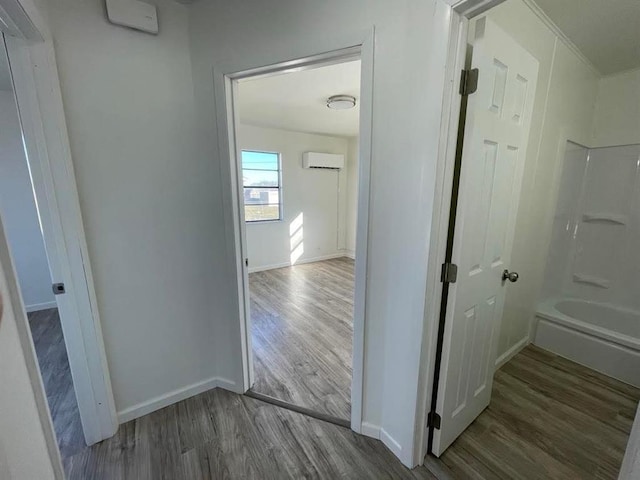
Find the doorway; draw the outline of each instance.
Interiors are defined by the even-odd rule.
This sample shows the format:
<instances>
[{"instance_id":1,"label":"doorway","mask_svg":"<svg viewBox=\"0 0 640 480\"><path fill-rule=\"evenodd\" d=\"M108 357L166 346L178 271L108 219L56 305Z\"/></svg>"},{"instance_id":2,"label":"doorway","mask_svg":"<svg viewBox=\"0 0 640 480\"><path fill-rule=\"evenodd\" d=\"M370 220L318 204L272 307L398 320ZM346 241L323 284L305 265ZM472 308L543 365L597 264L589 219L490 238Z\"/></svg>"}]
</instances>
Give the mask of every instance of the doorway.
<instances>
[{"instance_id":1,"label":"doorway","mask_svg":"<svg viewBox=\"0 0 640 480\"><path fill-rule=\"evenodd\" d=\"M272 68L269 72L237 77L232 80L234 132L236 154L232 160L232 170L236 172L241 236L245 305L245 324L247 339L248 395L345 426L352 425L352 384L359 385L359 339L363 326L354 307L359 291L364 294L363 275L356 275L356 262L366 262L366 253L356 246L366 240L359 231L363 220L361 178L369 163L360 154L361 101L368 103L361 95L361 63L359 50L351 49L310 61L300 68Z\"/></svg>"},{"instance_id":2,"label":"doorway","mask_svg":"<svg viewBox=\"0 0 640 480\"><path fill-rule=\"evenodd\" d=\"M638 334L624 328L620 313L624 309L628 318L639 318L640 307L627 295L629 282L637 284L638 257L627 248L637 228L630 219L640 155L636 145L589 148L580 146L598 144L611 127L604 124L621 120L601 101L611 79L586 44L582 53L549 17L559 12L547 1L508 0L463 23L464 45L456 59L463 69L456 158L451 157L451 203L443 262L440 325L429 427L429 450L457 475L491 479L491 475L556 478L616 478L640 397ZM603 453L598 439L606 437L610 448ZM600 313L594 330L595 310ZM619 141L609 134L608 142Z\"/></svg>"},{"instance_id":3,"label":"doorway","mask_svg":"<svg viewBox=\"0 0 640 480\"><path fill-rule=\"evenodd\" d=\"M40 218L30 174L30 170L23 144L23 137L8 60L3 41L0 53L0 213L17 275L24 308L26 312L59 448L62 458L69 457L86 447L72 376L57 303L40 224Z\"/></svg>"},{"instance_id":4,"label":"doorway","mask_svg":"<svg viewBox=\"0 0 640 480\"><path fill-rule=\"evenodd\" d=\"M92 277L67 134L54 51L46 21L32 4L26 10L10 2L5 9L0 9L0 54L4 84L10 84L13 90L7 97L12 114L13 148L10 156L19 167L11 171L20 173L22 187L12 192L21 195L23 212L18 215L20 221L29 220L30 239L41 247L39 256L22 241L18 248L11 244L10 263L27 273L32 265L28 263L38 256L39 282L29 282L30 275L24 274L11 293L11 303L16 316L19 340L23 351L47 439L47 446L55 464L59 454L98 442L113 435L118 425L104 349ZM56 404L47 401L47 394L42 387L48 383L37 364L45 362L56 365L55 373L65 377L56 396ZM38 336L48 340L47 351L52 354L46 359L37 357L34 342ZM57 438L49 417L57 407L65 419L57 429L66 439ZM50 307L57 309L36 315L29 321L25 307L35 311ZM48 294L49 298L38 302L29 289L37 285L37 295ZM73 396L82 429L78 435L78 417L73 415ZM15 212L15 202L10 202L8 210ZM65 355L72 380L66 374ZM16 252L28 259L17 261Z\"/></svg>"}]
</instances>

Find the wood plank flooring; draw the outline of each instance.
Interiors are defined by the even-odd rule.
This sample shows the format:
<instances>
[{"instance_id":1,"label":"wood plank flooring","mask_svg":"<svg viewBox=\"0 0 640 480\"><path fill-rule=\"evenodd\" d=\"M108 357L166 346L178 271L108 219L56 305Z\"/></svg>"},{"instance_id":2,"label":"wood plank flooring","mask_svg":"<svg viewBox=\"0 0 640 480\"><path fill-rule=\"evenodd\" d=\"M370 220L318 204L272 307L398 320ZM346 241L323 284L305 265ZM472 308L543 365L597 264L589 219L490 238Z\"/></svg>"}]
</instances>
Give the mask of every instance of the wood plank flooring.
<instances>
[{"instance_id":1,"label":"wood plank flooring","mask_svg":"<svg viewBox=\"0 0 640 480\"><path fill-rule=\"evenodd\" d=\"M346 420L350 420L350 394L352 370L353 305L354 289L354 261L348 258L339 258L325 261L249 274L251 301L252 337L253 346L255 381L252 391L266 395L325 414Z\"/></svg>"},{"instance_id":2,"label":"wood plank flooring","mask_svg":"<svg viewBox=\"0 0 640 480\"><path fill-rule=\"evenodd\" d=\"M55 308L28 313L28 318L50 410L60 450L62 457L68 457L86 448L70 368L59 317L58 310Z\"/></svg>"},{"instance_id":3,"label":"wood plank flooring","mask_svg":"<svg viewBox=\"0 0 640 480\"><path fill-rule=\"evenodd\" d=\"M378 441L357 435L349 430L253 399L218 389L206 392L123 425L114 437L91 447L85 447L57 310L29 313L29 319L65 468L70 479L124 480L129 479L217 479L360 478L479 479L616 479L640 396L639 390L533 346L528 346L496 373L491 404L439 459L429 459L430 471L423 467L409 471ZM348 297L347 288L339 295L334 292L341 281L317 280L327 276L348 276L349 262L334 261L320 269L309 268L300 279L276 280L293 286L282 295L294 311L297 295L307 296L308 280L328 284L327 300L315 308L322 310L328 308L329 296ZM286 390L308 399L316 390L296 394L297 384L289 385L283 378ZM314 360L324 369L329 360ZM267 290L275 285L266 281L261 287ZM308 323L313 314L301 315ZM321 406L333 404L325 399ZM319 392L329 391L325 384Z\"/></svg>"},{"instance_id":4,"label":"wood plank flooring","mask_svg":"<svg viewBox=\"0 0 640 480\"><path fill-rule=\"evenodd\" d=\"M64 461L68 479L115 480L134 480L289 479L310 478L333 479L436 479L423 467L408 471L379 441L354 434L350 430L256 400L219 389L215 389L122 425L115 436Z\"/></svg>"},{"instance_id":5,"label":"wood plank flooring","mask_svg":"<svg viewBox=\"0 0 640 480\"><path fill-rule=\"evenodd\" d=\"M530 345L497 372L491 405L439 459L429 458L429 468L406 469L379 441L354 434L351 430L217 388L122 425L114 437L63 459L68 479L122 480L169 479L175 480L320 478L377 479L602 479L615 478L621 462L640 391Z\"/></svg>"},{"instance_id":6,"label":"wood plank flooring","mask_svg":"<svg viewBox=\"0 0 640 480\"><path fill-rule=\"evenodd\" d=\"M489 479L616 479L620 467L640 396L640 390L601 374L534 346L530 345L501 368L495 375L491 404L441 457L441 462L451 470L456 478Z\"/></svg>"}]
</instances>

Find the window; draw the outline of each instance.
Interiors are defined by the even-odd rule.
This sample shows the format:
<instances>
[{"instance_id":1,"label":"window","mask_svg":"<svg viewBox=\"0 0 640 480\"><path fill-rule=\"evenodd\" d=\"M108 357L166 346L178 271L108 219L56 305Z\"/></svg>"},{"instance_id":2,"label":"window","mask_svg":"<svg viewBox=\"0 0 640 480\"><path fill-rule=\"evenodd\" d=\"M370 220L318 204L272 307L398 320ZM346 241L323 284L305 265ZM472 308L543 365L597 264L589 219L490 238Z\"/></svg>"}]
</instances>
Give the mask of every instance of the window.
<instances>
[{"instance_id":1,"label":"window","mask_svg":"<svg viewBox=\"0 0 640 480\"><path fill-rule=\"evenodd\" d=\"M248 222L281 220L281 195L280 172L280 157L279 153L250 151L242 151L242 168L244 197L245 219Z\"/></svg>"}]
</instances>

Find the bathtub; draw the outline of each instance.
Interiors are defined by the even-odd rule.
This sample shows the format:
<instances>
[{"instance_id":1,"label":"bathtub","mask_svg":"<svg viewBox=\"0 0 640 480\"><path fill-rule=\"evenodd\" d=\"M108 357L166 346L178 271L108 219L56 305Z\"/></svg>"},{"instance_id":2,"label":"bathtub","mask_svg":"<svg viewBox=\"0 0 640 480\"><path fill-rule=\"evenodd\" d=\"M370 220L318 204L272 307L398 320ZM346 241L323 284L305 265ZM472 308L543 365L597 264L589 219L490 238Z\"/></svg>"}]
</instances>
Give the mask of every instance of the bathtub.
<instances>
[{"instance_id":1,"label":"bathtub","mask_svg":"<svg viewBox=\"0 0 640 480\"><path fill-rule=\"evenodd\" d=\"M542 348L632 385L640 388L640 313L603 304L576 299L563 298L561 299L550 299L540 304L536 315L534 343Z\"/></svg>"}]
</instances>

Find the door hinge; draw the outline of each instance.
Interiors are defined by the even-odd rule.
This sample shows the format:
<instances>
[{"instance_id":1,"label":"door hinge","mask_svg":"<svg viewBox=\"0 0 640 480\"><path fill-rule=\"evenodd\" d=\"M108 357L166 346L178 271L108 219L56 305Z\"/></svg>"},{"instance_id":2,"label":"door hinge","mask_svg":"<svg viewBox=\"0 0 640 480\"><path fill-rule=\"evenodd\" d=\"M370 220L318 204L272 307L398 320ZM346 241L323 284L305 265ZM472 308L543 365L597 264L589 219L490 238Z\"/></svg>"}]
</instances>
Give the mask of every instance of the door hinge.
<instances>
[{"instance_id":1,"label":"door hinge","mask_svg":"<svg viewBox=\"0 0 640 480\"><path fill-rule=\"evenodd\" d=\"M457 265L452 263L443 263L442 266L441 282L446 283L455 283L457 279Z\"/></svg>"},{"instance_id":2,"label":"door hinge","mask_svg":"<svg viewBox=\"0 0 640 480\"><path fill-rule=\"evenodd\" d=\"M52 286L52 290L54 294L54 295L58 295L66 293L65 287L64 283L54 283Z\"/></svg>"},{"instance_id":3,"label":"door hinge","mask_svg":"<svg viewBox=\"0 0 640 480\"><path fill-rule=\"evenodd\" d=\"M461 74L460 91L460 95L467 96L476 92L478 84L479 71L477 67L474 69L466 70L462 70Z\"/></svg>"},{"instance_id":4,"label":"door hinge","mask_svg":"<svg viewBox=\"0 0 640 480\"><path fill-rule=\"evenodd\" d=\"M440 430L441 424L441 416L434 411L428 413L427 420L427 427L432 427L436 429Z\"/></svg>"}]
</instances>

